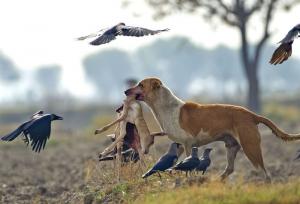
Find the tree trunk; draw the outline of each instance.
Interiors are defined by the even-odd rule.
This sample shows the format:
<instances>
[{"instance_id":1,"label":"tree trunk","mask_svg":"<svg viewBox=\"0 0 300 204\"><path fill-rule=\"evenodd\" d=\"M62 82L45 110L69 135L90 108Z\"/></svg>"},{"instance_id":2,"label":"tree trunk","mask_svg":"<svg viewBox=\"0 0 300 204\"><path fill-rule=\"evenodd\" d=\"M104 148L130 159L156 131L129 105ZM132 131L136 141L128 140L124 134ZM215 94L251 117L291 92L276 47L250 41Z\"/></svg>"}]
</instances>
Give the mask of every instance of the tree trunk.
<instances>
[{"instance_id":1,"label":"tree trunk","mask_svg":"<svg viewBox=\"0 0 300 204\"><path fill-rule=\"evenodd\" d=\"M255 112L260 113L261 109L259 86L259 82L257 74L258 66L258 58L251 58L249 52L249 47L247 38L246 33L247 35L246 28L246 22L241 22L241 26L239 27L241 35L241 57L242 63L244 70L245 75L247 79L248 84L247 103L247 107L251 110Z\"/></svg>"},{"instance_id":2,"label":"tree trunk","mask_svg":"<svg viewBox=\"0 0 300 204\"><path fill-rule=\"evenodd\" d=\"M257 67L249 67L248 73L247 76L248 86L247 105L249 109L257 113L260 113L261 109L260 96L260 89L259 82L257 74Z\"/></svg>"}]
</instances>

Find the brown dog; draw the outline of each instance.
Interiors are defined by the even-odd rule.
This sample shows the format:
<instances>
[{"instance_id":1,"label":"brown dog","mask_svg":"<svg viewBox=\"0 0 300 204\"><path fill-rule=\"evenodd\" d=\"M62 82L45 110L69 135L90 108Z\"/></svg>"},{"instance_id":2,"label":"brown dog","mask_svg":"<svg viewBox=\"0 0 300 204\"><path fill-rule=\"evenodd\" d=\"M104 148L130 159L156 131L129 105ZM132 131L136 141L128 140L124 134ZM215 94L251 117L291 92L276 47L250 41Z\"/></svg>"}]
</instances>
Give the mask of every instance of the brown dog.
<instances>
[{"instance_id":1,"label":"brown dog","mask_svg":"<svg viewBox=\"0 0 300 204\"><path fill-rule=\"evenodd\" d=\"M264 166L260 144L261 140L257 125L262 123L270 128L277 137L285 141L296 140L300 140L300 134L291 135L284 132L276 126L273 122L266 118L258 115L240 106L217 104L210 104L206 105L188 102L184 102L178 98L157 78L147 78L139 82L136 86L125 91L126 96L135 96L137 100L145 101L147 105L151 108L161 128L168 136L173 141L183 144L187 155L189 156L192 146L199 146L207 144L214 141L224 141L227 149L227 159L228 163L224 172L221 176L223 180L230 175L234 170L234 161L241 145L248 158L255 167L259 167L263 169L267 180L271 180Z\"/></svg>"}]
</instances>

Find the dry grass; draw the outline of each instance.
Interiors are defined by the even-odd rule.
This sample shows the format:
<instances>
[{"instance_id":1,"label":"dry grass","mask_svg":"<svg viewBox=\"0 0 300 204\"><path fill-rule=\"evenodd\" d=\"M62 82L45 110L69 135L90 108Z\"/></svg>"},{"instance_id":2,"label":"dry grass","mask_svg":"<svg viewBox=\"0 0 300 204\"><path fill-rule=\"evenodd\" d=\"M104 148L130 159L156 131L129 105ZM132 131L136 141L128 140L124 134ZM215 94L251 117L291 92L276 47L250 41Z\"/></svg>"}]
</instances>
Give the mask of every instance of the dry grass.
<instances>
[{"instance_id":1,"label":"dry grass","mask_svg":"<svg viewBox=\"0 0 300 204\"><path fill-rule=\"evenodd\" d=\"M88 183L85 196L89 198L91 202L98 203L108 202L111 203L162 203L166 204L183 203L207 203L211 204L220 203L228 204L233 203L261 203L265 204L286 203L300 203L300 179L292 179L285 182L276 182L272 184L266 184L261 180L258 182L249 182L240 177L235 182L220 182L216 174L210 174L204 177L198 175L187 178L183 175L174 175L164 174L161 181L156 175L146 180L140 178L141 173L136 165L131 167L130 165L122 167L122 180L119 184L116 179L116 174L112 171L113 167L111 164L98 164L91 161L86 167L86 182Z\"/></svg>"}]
</instances>

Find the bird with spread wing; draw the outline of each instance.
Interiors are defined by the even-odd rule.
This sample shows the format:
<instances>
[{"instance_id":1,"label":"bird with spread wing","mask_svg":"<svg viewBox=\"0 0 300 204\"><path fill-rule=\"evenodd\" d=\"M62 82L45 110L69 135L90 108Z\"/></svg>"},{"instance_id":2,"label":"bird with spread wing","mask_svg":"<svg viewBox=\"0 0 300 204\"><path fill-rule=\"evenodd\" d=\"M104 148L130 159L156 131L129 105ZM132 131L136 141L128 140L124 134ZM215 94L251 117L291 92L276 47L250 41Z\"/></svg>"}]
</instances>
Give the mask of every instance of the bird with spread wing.
<instances>
[{"instance_id":1,"label":"bird with spread wing","mask_svg":"<svg viewBox=\"0 0 300 204\"><path fill-rule=\"evenodd\" d=\"M46 114L45 115L43 111L38 111L38 112L32 115L29 121L26 122L19 126L17 129L10 133L2 137L1 140L6 141L12 141L19 136L22 135L24 136L24 142L28 145L30 141L31 143L32 151L39 152L42 150L40 149L44 149L47 141L50 137L51 129L51 122L55 120L62 120L63 118L54 114Z\"/></svg>"},{"instance_id":2,"label":"bird with spread wing","mask_svg":"<svg viewBox=\"0 0 300 204\"><path fill-rule=\"evenodd\" d=\"M88 35L77 38L77 40L84 40L90 38L95 38L94 40L89 43L92 45L99 45L108 43L116 39L116 36L125 36L140 37L149 35L153 35L157 34L161 32L168 31L169 29L156 30L152 30L145 28L140 27L126 26L125 23L120 23L112 27L98 31L97 33L93 33Z\"/></svg>"},{"instance_id":3,"label":"bird with spread wing","mask_svg":"<svg viewBox=\"0 0 300 204\"><path fill-rule=\"evenodd\" d=\"M269 63L274 65L281 64L289 58L292 54L292 45L295 39L299 37L300 35L300 24L294 26L280 42L280 46L275 50L269 62Z\"/></svg>"}]
</instances>

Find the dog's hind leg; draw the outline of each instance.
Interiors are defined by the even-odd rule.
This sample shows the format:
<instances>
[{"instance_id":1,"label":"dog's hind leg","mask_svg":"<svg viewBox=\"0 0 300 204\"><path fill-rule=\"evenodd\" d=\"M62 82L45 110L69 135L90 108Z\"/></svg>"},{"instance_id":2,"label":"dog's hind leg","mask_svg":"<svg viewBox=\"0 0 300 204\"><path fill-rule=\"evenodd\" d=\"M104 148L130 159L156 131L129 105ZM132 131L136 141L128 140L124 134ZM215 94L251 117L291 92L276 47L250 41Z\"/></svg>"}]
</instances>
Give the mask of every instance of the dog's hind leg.
<instances>
[{"instance_id":1,"label":"dog's hind leg","mask_svg":"<svg viewBox=\"0 0 300 204\"><path fill-rule=\"evenodd\" d=\"M185 143L184 146L184 150L186 154L187 157L191 155L192 145Z\"/></svg>"},{"instance_id":2,"label":"dog's hind leg","mask_svg":"<svg viewBox=\"0 0 300 204\"><path fill-rule=\"evenodd\" d=\"M260 143L261 143L261 139L260 134L256 125L255 124L251 124L249 125L245 125L238 127L237 128L239 139L244 152L253 165L257 168L259 167L260 168L264 171L266 182L271 182L271 179L266 170L264 165L261 148Z\"/></svg>"},{"instance_id":3,"label":"dog's hind leg","mask_svg":"<svg viewBox=\"0 0 300 204\"><path fill-rule=\"evenodd\" d=\"M118 137L117 137L115 142L117 142L116 147L117 145L117 153L116 157L117 167L117 178L118 182L120 182L120 178L121 168L122 156L121 151L122 153L122 148L124 141L124 137L126 134L126 123L124 122L122 122L118 125L120 125L119 133Z\"/></svg>"},{"instance_id":4,"label":"dog's hind leg","mask_svg":"<svg viewBox=\"0 0 300 204\"><path fill-rule=\"evenodd\" d=\"M140 159L138 163L139 165L139 170L141 170L141 172L144 172L147 166L145 162L145 156L141 149L139 148L138 147L138 151Z\"/></svg>"},{"instance_id":5,"label":"dog's hind leg","mask_svg":"<svg viewBox=\"0 0 300 204\"><path fill-rule=\"evenodd\" d=\"M218 139L225 142L225 146L227 150L227 165L225 171L222 173L221 178L223 180L227 178L228 176L234 172L234 164L237 153L240 149L240 146L236 139L230 135L225 134L222 138Z\"/></svg>"}]
</instances>

